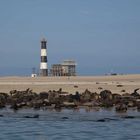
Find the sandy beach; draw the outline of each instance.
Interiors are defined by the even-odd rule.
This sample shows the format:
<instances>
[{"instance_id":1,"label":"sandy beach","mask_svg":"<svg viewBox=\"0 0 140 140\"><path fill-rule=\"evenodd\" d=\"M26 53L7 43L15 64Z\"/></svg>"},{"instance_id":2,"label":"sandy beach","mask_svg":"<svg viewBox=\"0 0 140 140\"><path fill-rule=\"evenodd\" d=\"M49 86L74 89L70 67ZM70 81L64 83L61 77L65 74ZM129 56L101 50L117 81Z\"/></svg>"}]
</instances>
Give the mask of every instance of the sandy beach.
<instances>
[{"instance_id":1,"label":"sandy beach","mask_svg":"<svg viewBox=\"0 0 140 140\"><path fill-rule=\"evenodd\" d=\"M62 88L64 92L65 91L73 94L74 93L77 91L82 92L84 92L86 88L92 92L95 92L100 93L101 90L107 89L112 91L112 93L117 93L121 94L126 93L132 93L136 88L140 88L140 74L138 75L126 75L108 76L87 76L67 77L38 77L34 78L28 77L0 77L0 92L4 92L8 93L11 90L24 90L28 88L29 88L38 93L44 91L55 90L59 90L59 88ZM125 90L123 93L122 90Z\"/></svg>"}]
</instances>

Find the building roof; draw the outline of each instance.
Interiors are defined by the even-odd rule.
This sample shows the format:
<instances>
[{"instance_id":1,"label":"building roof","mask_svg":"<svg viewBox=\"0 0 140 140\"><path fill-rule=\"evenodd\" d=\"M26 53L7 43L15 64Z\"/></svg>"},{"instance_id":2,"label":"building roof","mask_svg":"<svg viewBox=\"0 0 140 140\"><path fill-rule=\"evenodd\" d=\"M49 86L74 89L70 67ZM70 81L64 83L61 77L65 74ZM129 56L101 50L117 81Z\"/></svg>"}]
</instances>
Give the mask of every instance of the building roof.
<instances>
[{"instance_id":1,"label":"building roof","mask_svg":"<svg viewBox=\"0 0 140 140\"><path fill-rule=\"evenodd\" d=\"M73 60L64 60L61 64L66 66L67 65L75 66L76 64L77 63Z\"/></svg>"}]
</instances>

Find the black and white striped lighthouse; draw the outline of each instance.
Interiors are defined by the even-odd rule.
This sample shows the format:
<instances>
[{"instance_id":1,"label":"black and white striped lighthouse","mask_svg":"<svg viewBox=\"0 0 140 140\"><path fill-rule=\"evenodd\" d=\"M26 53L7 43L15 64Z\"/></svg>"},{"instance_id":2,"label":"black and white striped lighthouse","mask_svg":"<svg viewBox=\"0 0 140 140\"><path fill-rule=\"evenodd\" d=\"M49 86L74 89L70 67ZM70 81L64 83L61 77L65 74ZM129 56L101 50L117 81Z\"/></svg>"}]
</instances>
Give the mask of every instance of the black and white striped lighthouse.
<instances>
[{"instance_id":1,"label":"black and white striped lighthouse","mask_svg":"<svg viewBox=\"0 0 140 140\"><path fill-rule=\"evenodd\" d=\"M47 41L44 37L41 41L41 56L40 69L40 76L48 76L48 72L47 59Z\"/></svg>"}]
</instances>

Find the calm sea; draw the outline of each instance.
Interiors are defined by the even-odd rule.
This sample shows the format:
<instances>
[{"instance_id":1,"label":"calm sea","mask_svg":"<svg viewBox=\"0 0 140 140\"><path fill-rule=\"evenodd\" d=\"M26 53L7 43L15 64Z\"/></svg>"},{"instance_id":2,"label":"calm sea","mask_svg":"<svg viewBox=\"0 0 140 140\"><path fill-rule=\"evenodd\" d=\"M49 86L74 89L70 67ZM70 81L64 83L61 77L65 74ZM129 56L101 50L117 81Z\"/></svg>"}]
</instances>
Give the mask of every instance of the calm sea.
<instances>
[{"instance_id":1,"label":"calm sea","mask_svg":"<svg viewBox=\"0 0 140 140\"><path fill-rule=\"evenodd\" d=\"M0 114L5 116L0 118L0 140L140 140L140 112L138 112L130 109L127 113L121 114L116 113L113 109L109 110L101 109L99 110L95 109L87 110L83 109L77 110L63 110L59 111L51 110L22 110L15 112L8 109L3 109L5 110L0 110ZM26 116L34 116L35 114L39 114L39 118L23 118ZM129 118L125 119L122 117L127 115L137 117L135 118Z\"/></svg>"}]
</instances>

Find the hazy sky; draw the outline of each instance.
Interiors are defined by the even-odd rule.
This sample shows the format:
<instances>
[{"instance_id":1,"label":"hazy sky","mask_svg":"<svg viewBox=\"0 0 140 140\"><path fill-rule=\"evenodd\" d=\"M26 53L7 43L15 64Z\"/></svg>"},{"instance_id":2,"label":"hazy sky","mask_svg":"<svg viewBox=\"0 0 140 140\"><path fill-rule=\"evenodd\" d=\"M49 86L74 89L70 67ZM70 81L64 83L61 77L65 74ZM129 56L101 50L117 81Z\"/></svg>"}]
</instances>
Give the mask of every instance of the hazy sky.
<instances>
[{"instance_id":1,"label":"hazy sky","mask_svg":"<svg viewBox=\"0 0 140 140\"><path fill-rule=\"evenodd\" d=\"M103 74L111 72L126 73L140 73L140 0L0 0L0 75L30 75L32 67L39 68L40 56L40 39L45 36L48 41L48 59L49 67L55 63L59 63L65 59L73 59L77 61L77 70L79 74L92 75Z\"/></svg>"}]
</instances>

